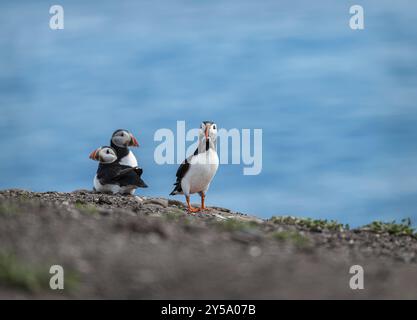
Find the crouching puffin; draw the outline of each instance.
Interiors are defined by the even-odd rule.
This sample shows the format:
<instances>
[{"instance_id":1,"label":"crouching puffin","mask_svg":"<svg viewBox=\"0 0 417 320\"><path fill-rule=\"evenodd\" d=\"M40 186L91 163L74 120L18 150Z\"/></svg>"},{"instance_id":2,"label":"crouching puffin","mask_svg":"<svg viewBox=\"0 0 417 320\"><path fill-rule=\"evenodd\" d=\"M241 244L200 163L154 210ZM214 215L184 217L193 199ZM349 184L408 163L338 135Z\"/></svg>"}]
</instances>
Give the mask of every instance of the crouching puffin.
<instances>
[{"instance_id":1,"label":"crouching puffin","mask_svg":"<svg viewBox=\"0 0 417 320\"><path fill-rule=\"evenodd\" d=\"M133 167L137 167L138 163L136 158L134 154L129 150L129 146L134 147L139 147L138 141L136 139L128 130L122 129L118 129L112 134L111 141L111 146L116 153L117 157L117 162L122 165Z\"/></svg>"},{"instance_id":2,"label":"crouching puffin","mask_svg":"<svg viewBox=\"0 0 417 320\"><path fill-rule=\"evenodd\" d=\"M133 167L122 165L117 162L118 157L114 149L107 146L103 146L93 151L90 155L90 159L99 161L99 164L97 172L94 178L94 190L98 192L118 194L133 194L138 187L147 188L146 183L141 178L143 170L138 167Z\"/></svg>"},{"instance_id":3,"label":"crouching puffin","mask_svg":"<svg viewBox=\"0 0 417 320\"><path fill-rule=\"evenodd\" d=\"M199 144L197 150L191 156L184 160L178 169L176 176L177 177L174 190L169 195L183 194L185 195L189 213L190 212L197 212L206 209L205 204L205 195L209 188L211 182L219 166L219 160L216 149L217 127L215 123L210 121L205 121L200 125L199 136ZM199 193L201 197L201 208L193 208L190 203L190 195L195 193Z\"/></svg>"}]
</instances>

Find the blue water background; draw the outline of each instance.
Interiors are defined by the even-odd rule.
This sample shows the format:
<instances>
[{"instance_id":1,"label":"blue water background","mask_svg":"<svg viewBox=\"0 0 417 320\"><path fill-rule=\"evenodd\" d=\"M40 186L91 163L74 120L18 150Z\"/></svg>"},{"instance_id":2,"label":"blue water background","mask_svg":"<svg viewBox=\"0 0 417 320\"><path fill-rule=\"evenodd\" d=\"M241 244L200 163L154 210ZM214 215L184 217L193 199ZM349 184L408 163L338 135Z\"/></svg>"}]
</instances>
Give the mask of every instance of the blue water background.
<instances>
[{"instance_id":1,"label":"blue water background","mask_svg":"<svg viewBox=\"0 0 417 320\"><path fill-rule=\"evenodd\" d=\"M177 165L158 166L152 155L156 146L152 136L160 128L175 129L177 120L185 120L189 129L198 126L202 120L214 120L223 128L261 128L263 132L263 172L257 176L242 175L243 165L226 165L220 167L207 198L208 204L222 206L263 217L289 215L334 219L354 226L376 220L400 220L408 216L417 221L417 1L329 1L325 0L263 1L241 0L101 1L61 0L55 4L48 1L0 1L0 188L21 188L42 191L52 190L65 191L91 187L96 164L87 157L95 147L108 143L111 132L118 128L129 128L137 137L141 145L135 152L145 172L144 177L150 188L137 193L152 196L168 196L174 181ZM349 28L349 6L360 3L365 9L365 30L355 32ZM53 4L63 5L65 12L65 30L55 31L49 29L49 7Z\"/></svg>"}]
</instances>

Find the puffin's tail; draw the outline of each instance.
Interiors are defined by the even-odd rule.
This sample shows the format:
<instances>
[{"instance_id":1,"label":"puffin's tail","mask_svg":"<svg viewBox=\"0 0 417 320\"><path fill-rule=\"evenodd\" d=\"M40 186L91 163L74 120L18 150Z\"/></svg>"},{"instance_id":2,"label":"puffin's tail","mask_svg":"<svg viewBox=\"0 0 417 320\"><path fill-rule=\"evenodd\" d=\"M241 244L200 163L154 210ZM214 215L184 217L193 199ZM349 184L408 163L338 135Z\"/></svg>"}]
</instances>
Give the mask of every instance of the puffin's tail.
<instances>
[{"instance_id":1,"label":"puffin's tail","mask_svg":"<svg viewBox=\"0 0 417 320\"><path fill-rule=\"evenodd\" d=\"M138 187L144 188L148 188L148 186L140 177L139 180Z\"/></svg>"},{"instance_id":2,"label":"puffin's tail","mask_svg":"<svg viewBox=\"0 0 417 320\"><path fill-rule=\"evenodd\" d=\"M179 182L175 182L177 183L174 183L175 187L171 193L169 194L172 195L176 195L182 192L181 186Z\"/></svg>"}]
</instances>

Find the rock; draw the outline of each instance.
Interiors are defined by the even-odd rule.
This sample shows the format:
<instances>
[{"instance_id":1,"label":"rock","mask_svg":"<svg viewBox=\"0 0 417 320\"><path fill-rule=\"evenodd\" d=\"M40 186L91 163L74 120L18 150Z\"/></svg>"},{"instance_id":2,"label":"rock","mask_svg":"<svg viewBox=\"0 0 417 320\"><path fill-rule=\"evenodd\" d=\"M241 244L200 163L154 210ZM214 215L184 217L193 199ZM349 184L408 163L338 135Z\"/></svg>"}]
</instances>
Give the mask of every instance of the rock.
<instances>
[{"instance_id":1,"label":"rock","mask_svg":"<svg viewBox=\"0 0 417 320\"><path fill-rule=\"evenodd\" d=\"M218 207L212 207L207 211L188 214L184 202L156 197L127 196L100 194L85 190L68 193L56 192L38 193L21 190L0 190L0 269L5 268L7 274L16 275L15 270L30 270L30 282L19 280L18 285L0 286L0 298L16 291L24 298L151 298L155 299L174 298L205 299L215 297L221 299L327 298L417 298L416 288L410 288L417 264L417 239L413 236L374 232L370 229L323 228L320 232L315 232L299 218L295 220L277 219L266 220ZM52 292L44 280L51 263L64 265L71 291ZM349 268L353 263L365 266L367 289L360 293L348 290ZM383 287L379 284L380 274L384 274ZM10 255L16 260L7 260Z\"/></svg>"},{"instance_id":2,"label":"rock","mask_svg":"<svg viewBox=\"0 0 417 320\"><path fill-rule=\"evenodd\" d=\"M171 199L168 199L168 205L171 206L186 207L186 206L183 202Z\"/></svg>"},{"instance_id":3,"label":"rock","mask_svg":"<svg viewBox=\"0 0 417 320\"><path fill-rule=\"evenodd\" d=\"M154 204L159 205L166 208L169 204L169 201L167 199L163 199L156 198L152 199L144 200L143 203L144 205L149 204Z\"/></svg>"}]
</instances>

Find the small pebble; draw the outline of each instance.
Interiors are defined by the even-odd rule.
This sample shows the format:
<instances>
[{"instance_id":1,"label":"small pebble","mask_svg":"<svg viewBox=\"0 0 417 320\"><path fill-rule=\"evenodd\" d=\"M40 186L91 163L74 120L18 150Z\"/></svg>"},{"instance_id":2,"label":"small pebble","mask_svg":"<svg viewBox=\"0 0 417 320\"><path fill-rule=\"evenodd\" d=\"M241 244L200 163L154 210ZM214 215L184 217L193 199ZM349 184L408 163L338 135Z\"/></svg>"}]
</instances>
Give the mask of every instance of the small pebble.
<instances>
[{"instance_id":1,"label":"small pebble","mask_svg":"<svg viewBox=\"0 0 417 320\"><path fill-rule=\"evenodd\" d=\"M256 246L251 246L249 249L249 254L253 257L259 257L262 253L262 249L260 247Z\"/></svg>"}]
</instances>

